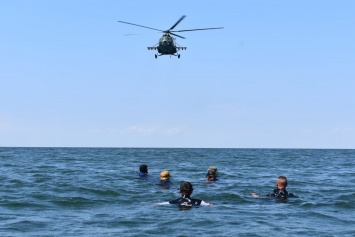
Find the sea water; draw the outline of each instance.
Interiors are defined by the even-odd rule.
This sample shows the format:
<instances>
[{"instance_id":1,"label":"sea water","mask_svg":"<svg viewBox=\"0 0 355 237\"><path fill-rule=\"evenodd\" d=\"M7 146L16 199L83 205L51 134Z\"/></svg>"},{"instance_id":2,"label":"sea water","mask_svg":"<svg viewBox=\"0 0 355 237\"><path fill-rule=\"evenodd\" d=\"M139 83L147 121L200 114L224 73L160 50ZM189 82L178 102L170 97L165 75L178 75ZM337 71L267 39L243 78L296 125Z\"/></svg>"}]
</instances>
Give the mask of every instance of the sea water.
<instances>
[{"instance_id":1,"label":"sea water","mask_svg":"<svg viewBox=\"0 0 355 237\"><path fill-rule=\"evenodd\" d=\"M0 236L204 236L355 236L355 150L261 149L162 149L128 148L0 148ZM193 183L194 190L192 197L202 199L215 205L182 210L173 205L157 205L157 203L179 198L178 187L183 180ZM274 190L276 178L280 175L287 176L289 184L287 190L297 196L281 203L264 195ZM157 185L159 173L165 169L170 170L172 185L169 189L163 189ZM219 180L215 182L207 182L205 177L208 167L213 165L217 167ZM145 163L149 168L149 179L138 177L139 165ZM261 197L257 200L251 196L251 192L257 192Z\"/></svg>"}]
</instances>

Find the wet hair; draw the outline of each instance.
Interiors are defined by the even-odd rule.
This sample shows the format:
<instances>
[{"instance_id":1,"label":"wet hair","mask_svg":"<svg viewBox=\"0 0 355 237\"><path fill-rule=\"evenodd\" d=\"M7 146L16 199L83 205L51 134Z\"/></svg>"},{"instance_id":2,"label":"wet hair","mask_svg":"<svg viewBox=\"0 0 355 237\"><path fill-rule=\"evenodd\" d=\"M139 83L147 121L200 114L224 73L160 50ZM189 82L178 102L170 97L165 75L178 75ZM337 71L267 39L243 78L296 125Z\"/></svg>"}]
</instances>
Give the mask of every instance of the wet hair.
<instances>
[{"instance_id":1,"label":"wet hair","mask_svg":"<svg viewBox=\"0 0 355 237\"><path fill-rule=\"evenodd\" d=\"M286 187L288 183L287 182L287 178L284 176L279 176L276 181L277 185L284 186L282 187Z\"/></svg>"},{"instance_id":2,"label":"wet hair","mask_svg":"<svg viewBox=\"0 0 355 237\"><path fill-rule=\"evenodd\" d=\"M160 180L164 181L168 181L170 178L170 172L167 170L165 170L161 172L160 175Z\"/></svg>"},{"instance_id":3,"label":"wet hair","mask_svg":"<svg viewBox=\"0 0 355 237\"><path fill-rule=\"evenodd\" d=\"M213 171L216 173L218 172L217 169L217 167L215 166L210 166L208 169L208 171L212 170Z\"/></svg>"},{"instance_id":4,"label":"wet hair","mask_svg":"<svg viewBox=\"0 0 355 237\"><path fill-rule=\"evenodd\" d=\"M213 170L208 170L207 175L206 173L206 177L210 176L214 176L215 177L216 176L216 172Z\"/></svg>"},{"instance_id":5,"label":"wet hair","mask_svg":"<svg viewBox=\"0 0 355 237\"><path fill-rule=\"evenodd\" d=\"M140 166L140 172L144 173L148 173L148 166L144 164L143 164L141 165Z\"/></svg>"},{"instance_id":6,"label":"wet hair","mask_svg":"<svg viewBox=\"0 0 355 237\"><path fill-rule=\"evenodd\" d=\"M179 189L181 193L191 193L193 191L193 187L191 183L189 182L182 182Z\"/></svg>"}]
</instances>

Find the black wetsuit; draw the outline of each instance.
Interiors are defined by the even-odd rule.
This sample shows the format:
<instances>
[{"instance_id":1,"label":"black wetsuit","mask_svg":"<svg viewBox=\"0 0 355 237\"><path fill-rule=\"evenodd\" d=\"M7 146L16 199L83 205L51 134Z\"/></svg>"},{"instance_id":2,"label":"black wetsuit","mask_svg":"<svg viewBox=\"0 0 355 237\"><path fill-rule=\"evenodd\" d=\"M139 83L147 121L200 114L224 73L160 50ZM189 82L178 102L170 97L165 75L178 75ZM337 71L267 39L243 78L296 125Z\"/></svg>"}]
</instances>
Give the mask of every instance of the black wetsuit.
<instances>
[{"instance_id":1,"label":"black wetsuit","mask_svg":"<svg viewBox=\"0 0 355 237\"><path fill-rule=\"evenodd\" d=\"M280 199L285 199L289 197L293 197L295 196L291 193L289 193L285 190L287 189L277 189L277 188L272 191L274 192L266 195L267 196L268 196Z\"/></svg>"},{"instance_id":2,"label":"black wetsuit","mask_svg":"<svg viewBox=\"0 0 355 237\"><path fill-rule=\"evenodd\" d=\"M201 205L202 200L198 199L194 199L186 195L183 195L183 196L177 199L169 201L170 204L177 204L180 206L178 207L186 208L190 208L194 206L198 206Z\"/></svg>"}]
</instances>

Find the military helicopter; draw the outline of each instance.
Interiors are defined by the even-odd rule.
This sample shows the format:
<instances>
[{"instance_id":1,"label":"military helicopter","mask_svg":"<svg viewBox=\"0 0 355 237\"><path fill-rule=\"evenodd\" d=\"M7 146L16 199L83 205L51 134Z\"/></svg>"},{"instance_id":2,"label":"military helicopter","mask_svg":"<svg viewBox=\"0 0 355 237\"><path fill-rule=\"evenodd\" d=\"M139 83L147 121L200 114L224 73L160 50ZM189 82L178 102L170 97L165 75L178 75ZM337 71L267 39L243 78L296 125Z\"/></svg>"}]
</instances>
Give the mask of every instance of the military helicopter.
<instances>
[{"instance_id":1,"label":"military helicopter","mask_svg":"<svg viewBox=\"0 0 355 237\"><path fill-rule=\"evenodd\" d=\"M186 47L178 46L178 45L175 41L175 39L171 35L184 39L186 38L184 37L179 35L172 32L184 32L188 31L209 30L218 29L222 29L225 27L209 28L194 29L184 30L172 30L187 16L183 15L170 29L166 30L161 30L149 27L131 23L122 21L117 21L121 23L137 26L150 29L158 31L164 33L162 37L160 38L159 43L152 47L147 47L149 51L150 50L157 50L159 54L155 54L155 59L159 56L166 55L171 55L176 56L180 59L180 54L176 52L180 50L185 50L188 48Z\"/></svg>"}]
</instances>

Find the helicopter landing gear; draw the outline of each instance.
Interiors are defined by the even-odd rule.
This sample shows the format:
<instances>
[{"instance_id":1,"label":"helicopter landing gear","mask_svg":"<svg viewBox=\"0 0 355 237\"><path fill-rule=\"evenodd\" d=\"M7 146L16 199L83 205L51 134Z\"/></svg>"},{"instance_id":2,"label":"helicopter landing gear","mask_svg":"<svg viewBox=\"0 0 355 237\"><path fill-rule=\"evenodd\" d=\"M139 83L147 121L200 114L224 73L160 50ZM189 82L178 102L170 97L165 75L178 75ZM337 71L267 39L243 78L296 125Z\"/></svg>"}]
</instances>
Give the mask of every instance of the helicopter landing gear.
<instances>
[{"instance_id":1,"label":"helicopter landing gear","mask_svg":"<svg viewBox=\"0 0 355 237\"><path fill-rule=\"evenodd\" d=\"M178 54L178 58L180 58L180 54Z\"/></svg>"},{"instance_id":2,"label":"helicopter landing gear","mask_svg":"<svg viewBox=\"0 0 355 237\"><path fill-rule=\"evenodd\" d=\"M157 59L157 54L155 54L155 58Z\"/></svg>"}]
</instances>

